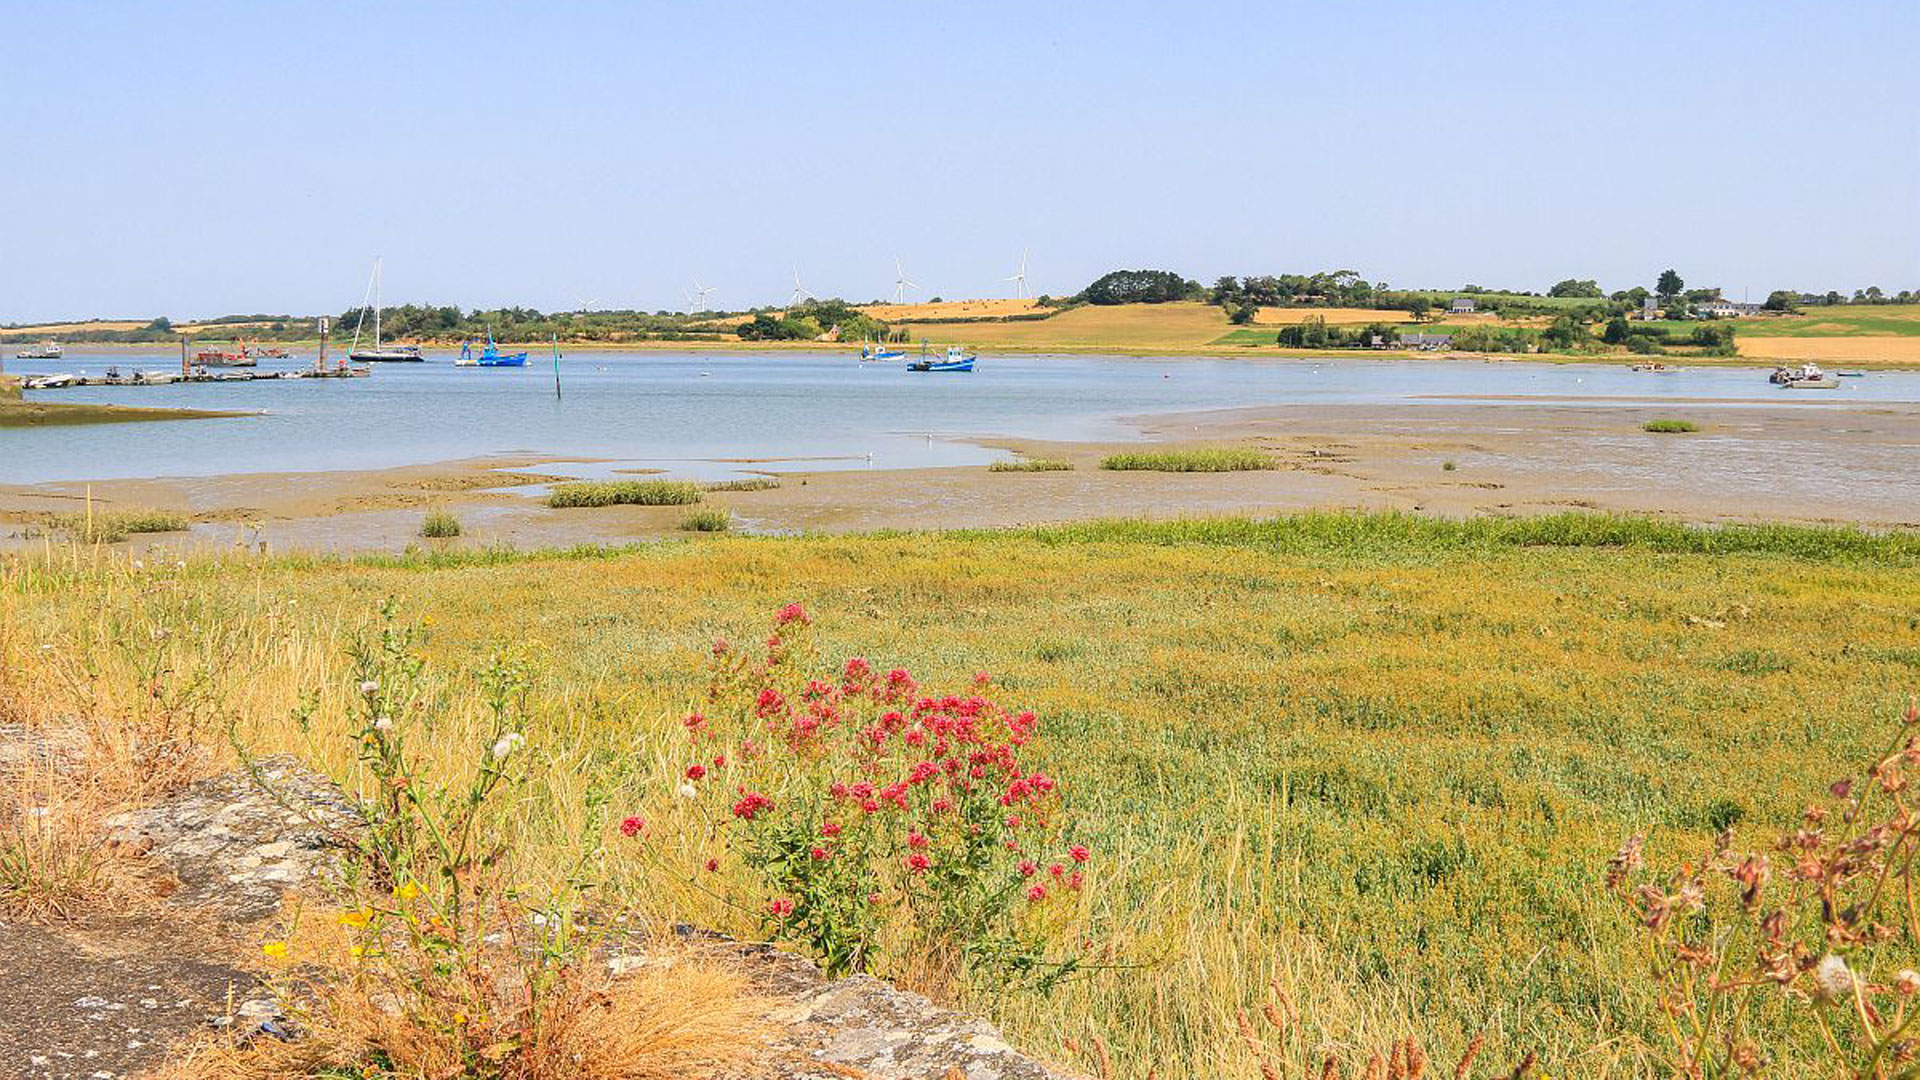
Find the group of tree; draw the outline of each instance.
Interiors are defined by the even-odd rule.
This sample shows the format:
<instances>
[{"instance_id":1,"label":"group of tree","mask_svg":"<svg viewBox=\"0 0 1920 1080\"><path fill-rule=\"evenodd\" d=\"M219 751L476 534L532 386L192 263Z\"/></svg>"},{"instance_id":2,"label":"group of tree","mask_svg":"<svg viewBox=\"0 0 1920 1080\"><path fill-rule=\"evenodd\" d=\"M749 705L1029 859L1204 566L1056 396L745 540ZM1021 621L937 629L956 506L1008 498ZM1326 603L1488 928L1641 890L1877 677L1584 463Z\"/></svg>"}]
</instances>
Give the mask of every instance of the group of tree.
<instances>
[{"instance_id":1,"label":"group of tree","mask_svg":"<svg viewBox=\"0 0 1920 1080\"><path fill-rule=\"evenodd\" d=\"M1116 270L1103 275L1088 286L1081 295L1086 302L1098 305L1113 305L1133 303L1158 303L1202 298L1205 294L1203 287L1174 272L1162 270Z\"/></svg>"},{"instance_id":2,"label":"group of tree","mask_svg":"<svg viewBox=\"0 0 1920 1080\"><path fill-rule=\"evenodd\" d=\"M804 341L816 340L837 330L837 338L844 341L873 340L900 340L904 331L898 331L858 310L843 300L814 300L782 310L764 310L755 312L752 318L738 327L736 332L742 340L767 341L793 340Z\"/></svg>"}]
</instances>

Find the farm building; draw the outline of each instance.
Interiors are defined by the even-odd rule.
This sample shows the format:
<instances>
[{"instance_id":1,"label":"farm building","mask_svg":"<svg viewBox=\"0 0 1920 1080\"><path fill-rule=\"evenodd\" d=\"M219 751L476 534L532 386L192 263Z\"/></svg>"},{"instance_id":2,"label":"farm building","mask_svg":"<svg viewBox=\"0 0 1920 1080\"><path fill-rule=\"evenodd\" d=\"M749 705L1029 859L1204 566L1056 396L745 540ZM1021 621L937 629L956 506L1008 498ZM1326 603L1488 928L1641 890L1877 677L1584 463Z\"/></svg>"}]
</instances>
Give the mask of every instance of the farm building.
<instances>
[{"instance_id":1,"label":"farm building","mask_svg":"<svg viewBox=\"0 0 1920 1080\"><path fill-rule=\"evenodd\" d=\"M1697 316L1705 318L1734 318L1759 314L1763 309L1761 305L1728 301L1723 299L1716 299L1700 302L1694 305L1694 312Z\"/></svg>"},{"instance_id":2,"label":"farm building","mask_svg":"<svg viewBox=\"0 0 1920 1080\"><path fill-rule=\"evenodd\" d=\"M1416 333L1401 333L1400 342L1403 348L1425 351L1437 351L1451 349L1454 335L1441 333Z\"/></svg>"},{"instance_id":3,"label":"farm building","mask_svg":"<svg viewBox=\"0 0 1920 1080\"><path fill-rule=\"evenodd\" d=\"M1448 313L1456 315L1474 313L1477 305L1472 297L1456 297L1451 302Z\"/></svg>"}]
</instances>

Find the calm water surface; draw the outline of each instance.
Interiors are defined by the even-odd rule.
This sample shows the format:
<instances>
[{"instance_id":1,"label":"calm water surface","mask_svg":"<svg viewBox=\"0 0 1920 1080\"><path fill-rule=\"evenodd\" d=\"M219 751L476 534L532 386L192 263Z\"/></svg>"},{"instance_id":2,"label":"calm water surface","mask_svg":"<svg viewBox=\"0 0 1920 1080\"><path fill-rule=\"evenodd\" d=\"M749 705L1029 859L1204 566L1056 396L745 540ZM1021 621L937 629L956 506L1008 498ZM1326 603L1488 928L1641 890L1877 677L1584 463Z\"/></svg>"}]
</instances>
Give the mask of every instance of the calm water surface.
<instances>
[{"instance_id":1,"label":"calm water surface","mask_svg":"<svg viewBox=\"0 0 1920 1080\"><path fill-rule=\"evenodd\" d=\"M1064 440L1123 440L1137 435L1123 417L1187 410L1284 404L1416 401L1428 395L1617 395L1637 399L1728 398L1755 405L1780 402L1784 393L1816 393L1830 402L1920 402L1920 373L1872 373L1824 393L1779 391L1755 368L1701 368L1663 375L1634 374L1623 365L1567 365L1452 361L1168 359L1079 356L984 357L974 374L914 374L894 365L860 365L845 354L593 353L568 355L561 363L563 397L555 401L551 360L538 354L526 369L455 368L449 352L426 364L377 365L371 378L28 391L29 400L260 410L249 418L0 430L0 482L390 467L484 455L529 453L618 459L618 467L657 463L690 475L723 474L740 459L811 459L795 467L912 467L978 464L1003 456L955 437L996 435ZM8 361L9 371L177 370L177 352L69 349L64 361ZM264 361L261 370L303 363Z\"/></svg>"}]
</instances>

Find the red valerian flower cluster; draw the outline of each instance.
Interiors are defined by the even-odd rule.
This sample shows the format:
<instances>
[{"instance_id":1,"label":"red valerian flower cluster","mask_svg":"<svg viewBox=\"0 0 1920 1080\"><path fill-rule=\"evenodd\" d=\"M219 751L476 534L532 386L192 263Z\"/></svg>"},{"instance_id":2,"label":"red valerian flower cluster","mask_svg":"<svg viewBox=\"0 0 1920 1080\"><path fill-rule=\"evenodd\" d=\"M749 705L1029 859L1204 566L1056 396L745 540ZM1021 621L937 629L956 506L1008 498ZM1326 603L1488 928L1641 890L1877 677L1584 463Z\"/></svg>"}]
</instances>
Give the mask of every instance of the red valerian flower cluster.
<instances>
[{"instance_id":1,"label":"red valerian flower cluster","mask_svg":"<svg viewBox=\"0 0 1920 1080\"><path fill-rule=\"evenodd\" d=\"M632 837L641 832L645 826L645 822L643 818L637 815L632 815L623 819L620 825L620 831L624 837Z\"/></svg>"},{"instance_id":2,"label":"red valerian flower cluster","mask_svg":"<svg viewBox=\"0 0 1920 1080\"><path fill-rule=\"evenodd\" d=\"M1052 775L1025 767L1019 757L1040 729L1034 712L1007 710L991 699L992 679L980 672L966 694L931 695L903 668L881 672L863 656L847 660L826 677L808 673L810 618L799 604L779 610L764 654L756 657L717 644L706 704L684 724L697 763L687 766L681 794L701 799L696 783L721 778L737 793L729 818L714 819L718 836L762 879L775 935L808 942L832 970L865 968L882 941L924 939L938 955L978 957L965 935L996 934L996 940L1025 941L1060 919L1037 912L1085 884L1080 867L1092 858L1086 845L1064 843L1060 784ZM1050 884L1033 880L1043 862L1049 864ZM881 935L889 919L906 934Z\"/></svg>"}]
</instances>

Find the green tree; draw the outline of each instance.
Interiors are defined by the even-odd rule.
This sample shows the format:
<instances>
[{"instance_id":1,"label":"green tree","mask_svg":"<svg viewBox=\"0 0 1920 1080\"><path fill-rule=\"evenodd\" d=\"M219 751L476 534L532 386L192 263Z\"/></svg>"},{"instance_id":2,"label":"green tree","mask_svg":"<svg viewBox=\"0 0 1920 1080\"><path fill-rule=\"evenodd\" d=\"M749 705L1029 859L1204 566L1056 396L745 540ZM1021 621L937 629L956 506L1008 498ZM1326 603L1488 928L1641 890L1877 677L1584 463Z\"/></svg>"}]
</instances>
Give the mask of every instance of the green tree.
<instances>
[{"instance_id":1,"label":"green tree","mask_svg":"<svg viewBox=\"0 0 1920 1080\"><path fill-rule=\"evenodd\" d=\"M1100 305L1110 305L1130 303L1158 303L1183 299L1189 295L1190 283L1179 274L1160 270L1117 270L1104 275L1088 286L1083 295L1088 302Z\"/></svg>"},{"instance_id":2,"label":"green tree","mask_svg":"<svg viewBox=\"0 0 1920 1080\"><path fill-rule=\"evenodd\" d=\"M1246 325L1252 323L1259 310L1258 305L1248 302L1242 302L1235 307L1230 316L1231 322L1236 325Z\"/></svg>"},{"instance_id":3,"label":"green tree","mask_svg":"<svg viewBox=\"0 0 1920 1080\"><path fill-rule=\"evenodd\" d=\"M1654 293L1663 298L1675 297L1681 295L1684 289L1684 282L1674 269L1668 268L1659 275Z\"/></svg>"},{"instance_id":4,"label":"green tree","mask_svg":"<svg viewBox=\"0 0 1920 1080\"><path fill-rule=\"evenodd\" d=\"M1607 343L1613 345L1625 344L1627 340L1631 335L1631 325L1625 317L1620 315L1616 315L1607 322L1602 335L1603 340Z\"/></svg>"},{"instance_id":5,"label":"green tree","mask_svg":"<svg viewBox=\"0 0 1920 1080\"><path fill-rule=\"evenodd\" d=\"M1588 298L1602 298L1604 294L1597 282L1591 279L1565 279L1553 285L1547 292L1549 297Z\"/></svg>"},{"instance_id":6,"label":"green tree","mask_svg":"<svg viewBox=\"0 0 1920 1080\"><path fill-rule=\"evenodd\" d=\"M1798 294L1791 290L1773 290L1762 304L1763 309L1780 312L1793 312L1798 310Z\"/></svg>"}]
</instances>

